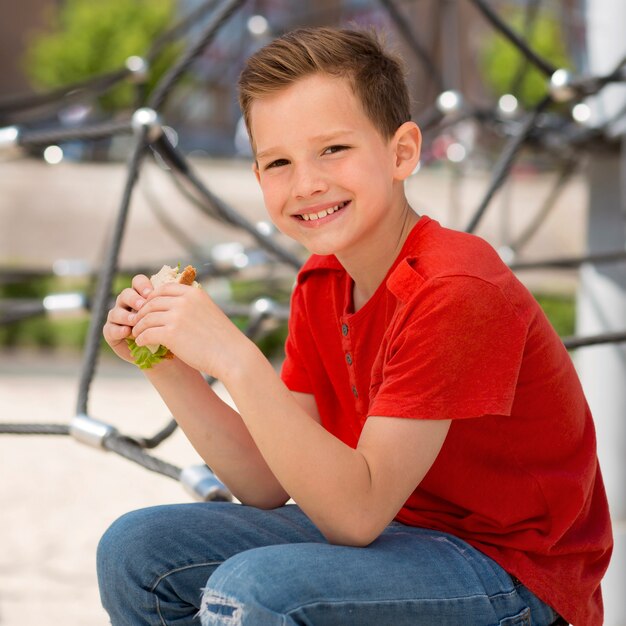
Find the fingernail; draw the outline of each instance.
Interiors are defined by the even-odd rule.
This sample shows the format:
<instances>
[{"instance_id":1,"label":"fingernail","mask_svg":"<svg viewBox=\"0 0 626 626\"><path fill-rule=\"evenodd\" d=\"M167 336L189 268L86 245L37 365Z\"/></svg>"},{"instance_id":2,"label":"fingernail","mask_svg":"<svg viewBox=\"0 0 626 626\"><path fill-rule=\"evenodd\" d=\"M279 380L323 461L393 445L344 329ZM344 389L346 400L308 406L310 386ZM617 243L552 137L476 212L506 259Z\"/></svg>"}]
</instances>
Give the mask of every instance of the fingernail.
<instances>
[{"instance_id":1,"label":"fingernail","mask_svg":"<svg viewBox=\"0 0 626 626\"><path fill-rule=\"evenodd\" d=\"M128 317L129 321L133 321L136 317L136 314L134 313L130 313Z\"/></svg>"},{"instance_id":2,"label":"fingernail","mask_svg":"<svg viewBox=\"0 0 626 626\"><path fill-rule=\"evenodd\" d=\"M152 290L150 288L146 288L142 291L142 295L144 296L148 296L151 292Z\"/></svg>"},{"instance_id":3,"label":"fingernail","mask_svg":"<svg viewBox=\"0 0 626 626\"><path fill-rule=\"evenodd\" d=\"M143 299L138 299L135 304L135 309L138 310L145 302L145 300Z\"/></svg>"}]
</instances>

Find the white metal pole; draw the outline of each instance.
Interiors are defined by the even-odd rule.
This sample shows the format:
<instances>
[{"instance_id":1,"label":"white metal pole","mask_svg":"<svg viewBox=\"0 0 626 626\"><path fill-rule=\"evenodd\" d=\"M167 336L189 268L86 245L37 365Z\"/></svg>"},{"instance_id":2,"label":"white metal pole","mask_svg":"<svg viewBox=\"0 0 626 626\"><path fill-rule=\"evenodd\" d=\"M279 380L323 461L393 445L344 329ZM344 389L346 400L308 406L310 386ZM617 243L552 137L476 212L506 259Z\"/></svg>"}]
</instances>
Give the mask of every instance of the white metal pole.
<instances>
[{"instance_id":1,"label":"white metal pole","mask_svg":"<svg viewBox=\"0 0 626 626\"><path fill-rule=\"evenodd\" d=\"M615 540L614 554L603 584L605 608L605 626L626 626L626 343L581 348L576 354L575 360L596 424L598 439L598 453L608 495ZM589 183L588 248L590 253L626 248L626 182L620 166L619 136L625 133L623 119L608 130L617 142L613 152L592 152L589 157L588 176ZM623 264L599 266L587 265L582 268L578 300L577 334L585 335L624 330L626 326L626 268ZM626 3L622 0L582 0L586 15L589 66L587 70L592 74L608 74L626 53ZM626 103L626 84L608 86L587 102L592 108L591 125L598 126L613 118ZM626 143L621 141L622 153Z\"/></svg>"}]
</instances>

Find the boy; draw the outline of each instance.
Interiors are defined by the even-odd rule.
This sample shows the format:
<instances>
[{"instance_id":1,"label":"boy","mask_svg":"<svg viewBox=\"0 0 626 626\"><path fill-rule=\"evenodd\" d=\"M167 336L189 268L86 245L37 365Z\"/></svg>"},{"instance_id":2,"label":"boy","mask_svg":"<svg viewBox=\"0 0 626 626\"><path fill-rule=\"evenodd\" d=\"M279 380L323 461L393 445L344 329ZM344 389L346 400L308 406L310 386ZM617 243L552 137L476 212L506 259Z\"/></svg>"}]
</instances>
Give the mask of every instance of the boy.
<instances>
[{"instance_id":1,"label":"boy","mask_svg":"<svg viewBox=\"0 0 626 626\"><path fill-rule=\"evenodd\" d=\"M125 515L110 528L99 545L98 568L102 598L113 624L188 624L197 612L203 624L401 625L406 624L553 624L564 618L577 626L602 624L601 581L612 547L608 510L596 456L593 424L570 358L534 300L482 239L445 229L409 208L402 184L419 163L420 131L411 120L401 66L368 34L348 30L302 29L272 42L249 60L240 78L240 100L254 152L254 170L273 224L313 253L299 274L293 297L285 360L280 379L260 353L202 291L172 283L153 290L146 276L139 276L119 296L104 328L105 339L123 359L131 360L124 340L132 333L138 345L164 344L176 355L147 374L197 450L243 504L204 503L157 507ZM203 381L200 370L222 379L240 412L227 408Z\"/></svg>"}]
</instances>

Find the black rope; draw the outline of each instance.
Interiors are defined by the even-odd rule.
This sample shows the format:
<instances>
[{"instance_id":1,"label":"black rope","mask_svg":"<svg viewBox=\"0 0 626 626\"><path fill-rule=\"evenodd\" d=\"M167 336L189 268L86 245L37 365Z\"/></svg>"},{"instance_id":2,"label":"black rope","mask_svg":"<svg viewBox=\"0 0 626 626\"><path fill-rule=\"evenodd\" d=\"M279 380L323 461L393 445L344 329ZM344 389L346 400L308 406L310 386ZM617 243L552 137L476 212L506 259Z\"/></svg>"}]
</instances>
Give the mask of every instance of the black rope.
<instances>
[{"instance_id":1,"label":"black rope","mask_svg":"<svg viewBox=\"0 0 626 626\"><path fill-rule=\"evenodd\" d=\"M170 237L183 249L188 250L192 263L196 266L211 262L201 251L201 245L186 233L169 215L167 211L151 190L149 185L142 184L141 189L149 207L153 214L165 233Z\"/></svg>"},{"instance_id":2,"label":"black rope","mask_svg":"<svg viewBox=\"0 0 626 626\"><path fill-rule=\"evenodd\" d=\"M104 448L138 464L149 470L171 478L178 481L180 479L181 469L173 464L163 461L144 452L133 440L123 436L117 435L110 435L103 440L102 444Z\"/></svg>"},{"instance_id":3,"label":"black rope","mask_svg":"<svg viewBox=\"0 0 626 626\"><path fill-rule=\"evenodd\" d=\"M93 140L102 139L121 134L130 134L134 131L130 120L115 121L76 127L41 130L20 130L18 137L18 144L23 147L38 146L54 144L77 140Z\"/></svg>"},{"instance_id":4,"label":"black rope","mask_svg":"<svg viewBox=\"0 0 626 626\"><path fill-rule=\"evenodd\" d=\"M597 264L607 264L626 261L626 250L620 250L601 253L591 254L579 257L570 257L531 261L516 262L509 265L510 269L514 271L518 271L534 269L572 269L577 268L586 263Z\"/></svg>"},{"instance_id":5,"label":"black rope","mask_svg":"<svg viewBox=\"0 0 626 626\"><path fill-rule=\"evenodd\" d=\"M196 42L166 73L156 87L149 100L148 106L157 111L161 110L173 86L187 70L197 57L201 55L207 47L213 40L223 25L236 13L247 0L228 0L210 22Z\"/></svg>"},{"instance_id":6,"label":"black rope","mask_svg":"<svg viewBox=\"0 0 626 626\"><path fill-rule=\"evenodd\" d=\"M213 10L219 0L208 0L191 11L170 29L155 39L150 49L146 55L146 59L150 64L154 61L166 46L185 34L203 18L205 14Z\"/></svg>"},{"instance_id":7,"label":"black rope","mask_svg":"<svg viewBox=\"0 0 626 626\"><path fill-rule=\"evenodd\" d=\"M105 438L102 443L104 448L138 464L151 471L167 476L176 480L180 480L181 469L176 466L152 456L142 451L138 444L131 439L118 434L112 434ZM0 425L0 434L27 435L57 435L65 436L70 435L70 425L58 424L27 424L7 423Z\"/></svg>"},{"instance_id":8,"label":"black rope","mask_svg":"<svg viewBox=\"0 0 626 626\"><path fill-rule=\"evenodd\" d=\"M526 245L535 234L556 204L557 199L578 168L579 164L577 160L570 160L565 163L560 172L554 185L544 203L533 219L526 227L521 234L517 236L515 240L508 245L515 252L517 252Z\"/></svg>"},{"instance_id":9,"label":"black rope","mask_svg":"<svg viewBox=\"0 0 626 626\"><path fill-rule=\"evenodd\" d=\"M533 51L528 44L507 25L497 14L485 0L470 0L492 25L498 31L504 36L533 64L548 77L552 77L557 68Z\"/></svg>"},{"instance_id":10,"label":"black rope","mask_svg":"<svg viewBox=\"0 0 626 626\"><path fill-rule=\"evenodd\" d=\"M169 164L182 174L205 199L212 210L208 213L211 217L214 210L228 223L242 229L250 235L264 248L295 269L299 269L302 263L297 257L278 244L270 237L260 232L254 225L211 192L195 173L180 151L175 148L163 132L152 145L163 158ZM197 206L202 207L199 203Z\"/></svg>"},{"instance_id":11,"label":"black rope","mask_svg":"<svg viewBox=\"0 0 626 626\"><path fill-rule=\"evenodd\" d=\"M6 96L0 99L0 118L10 113L57 103L61 103L65 107L71 101L79 100L90 92L97 94L105 91L126 78L133 72L126 67L105 74L50 90L44 93L34 94L22 94Z\"/></svg>"},{"instance_id":12,"label":"black rope","mask_svg":"<svg viewBox=\"0 0 626 626\"><path fill-rule=\"evenodd\" d=\"M151 437L146 438L140 437L127 437L143 449L151 449L156 447L172 435L177 430L178 426L177 422L171 418L165 426Z\"/></svg>"},{"instance_id":13,"label":"black rope","mask_svg":"<svg viewBox=\"0 0 626 626\"><path fill-rule=\"evenodd\" d=\"M596 94L609 84L626 81L626 73L624 69L626 66L626 57L624 57L616 65L614 69L605 75L577 77L573 78L569 86L576 92L580 98L591 96Z\"/></svg>"},{"instance_id":14,"label":"black rope","mask_svg":"<svg viewBox=\"0 0 626 626\"><path fill-rule=\"evenodd\" d=\"M139 133L128 166L126 182L120 207L108 251L100 272L97 292L94 302L90 324L87 337L79 387L77 403L77 414L88 414L88 398L89 388L96 369L104 322L105 322L120 250L129 210L130 202L134 186L139 174L141 163L146 151L146 139L148 131L144 126Z\"/></svg>"},{"instance_id":15,"label":"black rope","mask_svg":"<svg viewBox=\"0 0 626 626\"><path fill-rule=\"evenodd\" d=\"M542 2L542 0L528 0L525 10L524 17L523 40L528 41L534 31ZM516 95L518 94L525 78L531 65L527 57L523 56L509 87L509 93Z\"/></svg>"},{"instance_id":16,"label":"black rope","mask_svg":"<svg viewBox=\"0 0 626 626\"><path fill-rule=\"evenodd\" d=\"M421 62L426 70L429 77L435 84L437 91L443 91L444 87L443 79L428 53L421 44L418 38L405 16L404 17L393 0L380 0L381 4L384 6L399 32L414 53Z\"/></svg>"},{"instance_id":17,"label":"black rope","mask_svg":"<svg viewBox=\"0 0 626 626\"><path fill-rule=\"evenodd\" d=\"M38 435L69 435L69 426L62 424L32 424L10 423L0 423L0 434Z\"/></svg>"},{"instance_id":18,"label":"black rope","mask_svg":"<svg viewBox=\"0 0 626 626\"><path fill-rule=\"evenodd\" d=\"M568 350L591 346L625 342L626 340L626 332L622 331L623 332L612 332L595 335L584 337L566 337L562 339L565 346Z\"/></svg>"},{"instance_id":19,"label":"black rope","mask_svg":"<svg viewBox=\"0 0 626 626\"><path fill-rule=\"evenodd\" d=\"M212 205L205 199L198 198L193 192L186 188L185 182L189 185L188 179L181 180L177 174L178 168L169 167L165 161L162 153L155 149L154 144L152 147L155 158L162 165L169 175L172 182L180 194L193 205L201 210L204 214L213 219L224 223L229 224L224 218L217 208ZM166 148L161 149L166 150Z\"/></svg>"},{"instance_id":20,"label":"black rope","mask_svg":"<svg viewBox=\"0 0 626 626\"><path fill-rule=\"evenodd\" d=\"M537 105L534 111L528 114L525 121L522 124L517 134L513 136L505 146L496 163L493 169L492 179L488 189L481 203L467 226L466 231L470 233L474 232L495 194L507 178L517 154L534 129L537 119L551 101L551 97L547 96Z\"/></svg>"},{"instance_id":21,"label":"black rope","mask_svg":"<svg viewBox=\"0 0 626 626\"><path fill-rule=\"evenodd\" d=\"M0 324L9 324L31 318L37 317L45 313L45 308L41 299L2 298L0 301Z\"/></svg>"}]
</instances>

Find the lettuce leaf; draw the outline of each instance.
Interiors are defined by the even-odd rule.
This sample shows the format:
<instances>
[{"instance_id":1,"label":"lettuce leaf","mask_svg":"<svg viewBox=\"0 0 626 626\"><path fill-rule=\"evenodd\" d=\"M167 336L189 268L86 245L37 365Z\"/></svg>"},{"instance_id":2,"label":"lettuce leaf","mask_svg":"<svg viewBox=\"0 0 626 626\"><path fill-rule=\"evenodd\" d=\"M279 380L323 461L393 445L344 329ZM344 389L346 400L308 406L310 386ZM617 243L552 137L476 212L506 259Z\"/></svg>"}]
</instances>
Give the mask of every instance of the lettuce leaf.
<instances>
[{"instance_id":1,"label":"lettuce leaf","mask_svg":"<svg viewBox=\"0 0 626 626\"><path fill-rule=\"evenodd\" d=\"M168 354L169 350L164 346L162 344L154 355L146 346L138 346L133 338L129 336L126 341L134 361L137 366L141 369L149 369L161 361Z\"/></svg>"}]
</instances>

